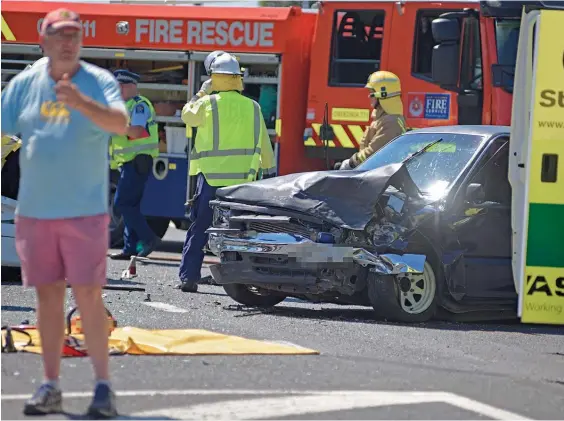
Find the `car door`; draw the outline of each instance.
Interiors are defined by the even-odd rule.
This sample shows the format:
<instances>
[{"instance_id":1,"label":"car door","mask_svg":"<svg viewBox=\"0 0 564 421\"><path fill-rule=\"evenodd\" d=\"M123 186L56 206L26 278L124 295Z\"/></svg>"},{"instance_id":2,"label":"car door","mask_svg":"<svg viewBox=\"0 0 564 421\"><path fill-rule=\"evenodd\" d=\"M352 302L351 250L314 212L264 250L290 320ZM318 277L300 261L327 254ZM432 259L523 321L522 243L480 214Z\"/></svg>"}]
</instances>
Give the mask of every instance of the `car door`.
<instances>
[{"instance_id":1,"label":"car door","mask_svg":"<svg viewBox=\"0 0 564 421\"><path fill-rule=\"evenodd\" d=\"M514 286L511 261L512 256L511 243L512 232L511 221L511 186L508 180L509 145L507 136L495 140L490 144L485 155L475 168L460 191L463 196L457 202L462 204L459 208L461 213L458 217L467 217L467 222L457 229L457 241L460 248L464 250L465 280L465 296L469 298L515 298L516 294Z\"/></svg>"}]
</instances>

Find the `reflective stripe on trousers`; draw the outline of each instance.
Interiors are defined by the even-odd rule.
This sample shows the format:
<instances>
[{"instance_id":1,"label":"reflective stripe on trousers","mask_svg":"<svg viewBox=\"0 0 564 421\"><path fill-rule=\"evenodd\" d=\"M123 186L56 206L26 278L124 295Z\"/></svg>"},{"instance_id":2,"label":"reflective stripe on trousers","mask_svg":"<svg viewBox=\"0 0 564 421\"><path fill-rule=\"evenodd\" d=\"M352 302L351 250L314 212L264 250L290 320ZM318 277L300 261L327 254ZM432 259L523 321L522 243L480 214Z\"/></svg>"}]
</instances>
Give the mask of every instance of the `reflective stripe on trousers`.
<instances>
[{"instance_id":1,"label":"reflective stripe on trousers","mask_svg":"<svg viewBox=\"0 0 564 421\"><path fill-rule=\"evenodd\" d=\"M253 100L254 114L254 148L250 149L246 148L242 149L237 148L233 149L220 150L220 134L219 115L216 94L210 96L210 99L212 115L213 149L210 151L192 152L191 159L196 160L200 158L211 157L240 156L252 156L256 154L260 154L261 150L259 146L260 136L260 109L258 104ZM253 169L249 169L248 173L206 173L205 176L208 179L247 179L250 175L255 176L257 171Z\"/></svg>"}]
</instances>

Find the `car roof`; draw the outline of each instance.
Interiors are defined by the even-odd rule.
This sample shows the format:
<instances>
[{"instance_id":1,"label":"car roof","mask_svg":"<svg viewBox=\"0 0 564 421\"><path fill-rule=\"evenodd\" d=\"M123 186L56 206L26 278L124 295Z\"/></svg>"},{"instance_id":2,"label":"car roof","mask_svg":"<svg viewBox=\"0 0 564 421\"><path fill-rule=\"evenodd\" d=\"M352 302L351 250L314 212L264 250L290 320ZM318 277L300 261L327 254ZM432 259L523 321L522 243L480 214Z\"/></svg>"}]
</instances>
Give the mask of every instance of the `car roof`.
<instances>
[{"instance_id":1,"label":"car roof","mask_svg":"<svg viewBox=\"0 0 564 421\"><path fill-rule=\"evenodd\" d=\"M405 134L434 133L472 135L486 136L490 137L501 134L510 134L510 126L478 125L452 125L450 126L444 126L430 127L418 129L408 132Z\"/></svg>"}]
</instances>

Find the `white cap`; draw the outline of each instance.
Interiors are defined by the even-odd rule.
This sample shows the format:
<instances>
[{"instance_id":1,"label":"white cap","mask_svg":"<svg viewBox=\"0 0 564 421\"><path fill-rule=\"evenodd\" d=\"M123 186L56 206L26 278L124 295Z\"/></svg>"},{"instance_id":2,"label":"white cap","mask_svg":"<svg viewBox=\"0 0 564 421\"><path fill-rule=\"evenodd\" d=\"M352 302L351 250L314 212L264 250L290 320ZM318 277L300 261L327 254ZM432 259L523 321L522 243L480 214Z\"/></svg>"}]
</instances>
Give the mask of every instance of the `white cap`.
<instances>
[{"instance_id":1,"label":"white cap","mask_svg":"<svg viewBox=\"0 0 564 421\"><path fill-rule=\"evenodd\" d=\"M205 69L207 74L209 75L210 73L210 65L218 55L226 54L225 52L220 50L216 50L208 55L205 60L204 63Z\"/></svg>"},{"instance_id":2,"label":"white cap","mask_svg":"<svg viewBox=\"0 0 564 421\"><path fill-rule=\"evenodd\" d=\"M39 59L32 64L27 65L25 69L23 70L27 70L34 67L38 65L41 65L48 62L49 60L49 58L47 57L43 57Z\"/></svg>"},{"instance_id":3,"label":"white cap","mask_svg":"<svg viewBox=\"0 0 564 421\"><path fill-rule=\"evenodd\" d=\"M215 74L242 75L242 73L238 62L236 58L230 54L225 53L217 56L210 64L210 74Z\"/></svg>"}]
</instances>

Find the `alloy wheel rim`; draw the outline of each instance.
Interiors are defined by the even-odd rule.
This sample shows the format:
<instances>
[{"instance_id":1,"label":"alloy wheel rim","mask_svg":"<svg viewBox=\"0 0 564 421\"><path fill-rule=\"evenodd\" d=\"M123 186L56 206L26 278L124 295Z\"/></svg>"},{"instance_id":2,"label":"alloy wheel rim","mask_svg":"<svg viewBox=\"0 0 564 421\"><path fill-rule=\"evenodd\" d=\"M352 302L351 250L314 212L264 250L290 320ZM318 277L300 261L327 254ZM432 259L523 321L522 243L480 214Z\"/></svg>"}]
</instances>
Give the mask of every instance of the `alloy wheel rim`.
<instances>
[{"instance_id":1,"label":"alloy wheel rim","mask_svg":"<svg viewBox=\"0 0 564 421\"><path fill-rule=\"evenodd\" d=\"M405 312L409 314L420 314L427 310L431 305L435 296L436 286L436 279L431 265L427 262L425 262L424 271L422 274L408 274L404 277L410 281L410 287L408 291L399 290L400 305Z\"/></svg>"}]
</instances>

